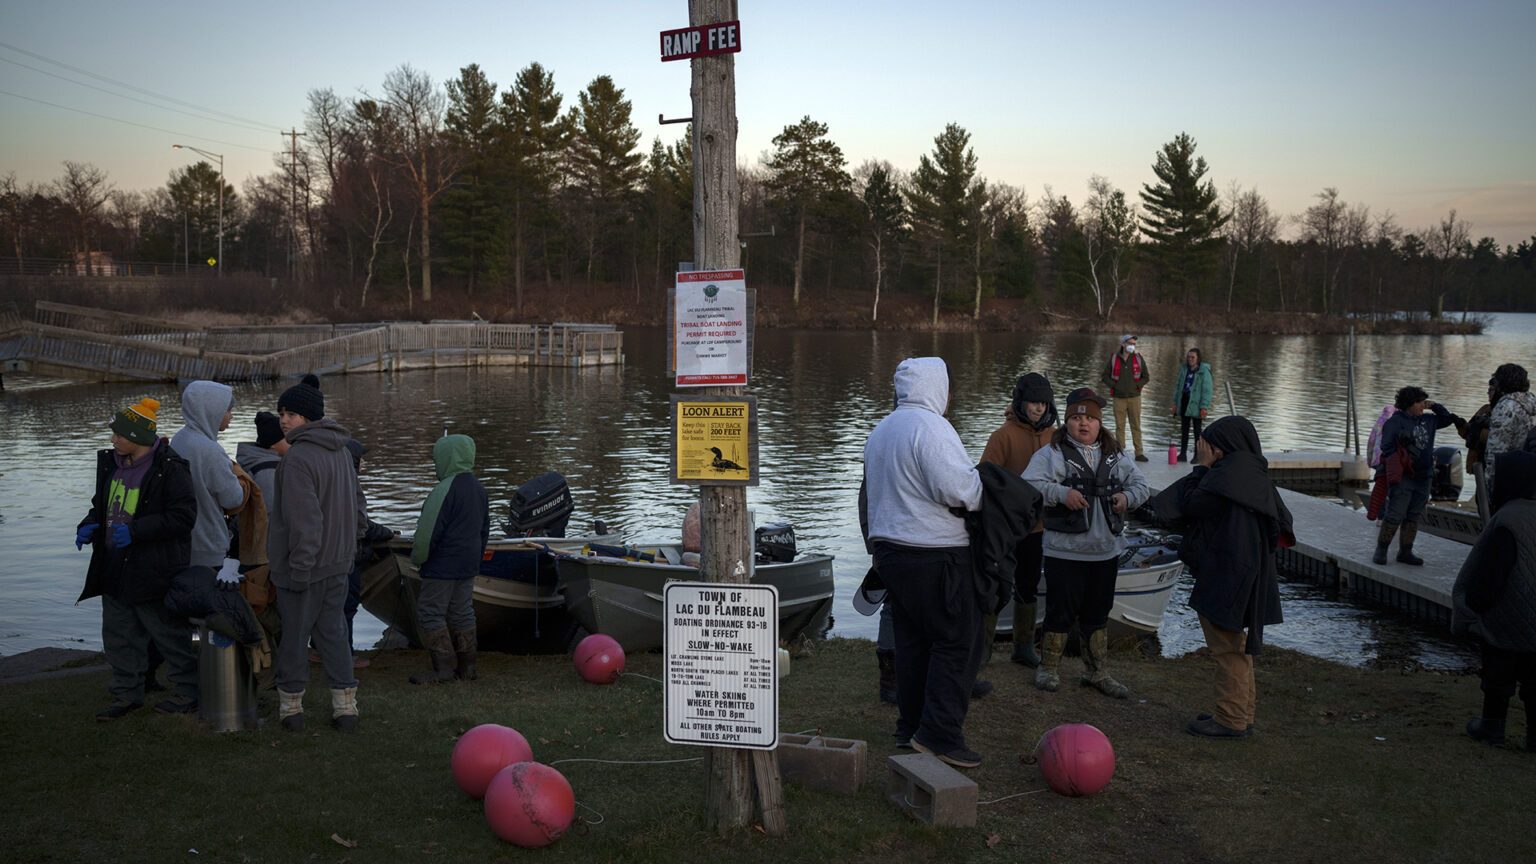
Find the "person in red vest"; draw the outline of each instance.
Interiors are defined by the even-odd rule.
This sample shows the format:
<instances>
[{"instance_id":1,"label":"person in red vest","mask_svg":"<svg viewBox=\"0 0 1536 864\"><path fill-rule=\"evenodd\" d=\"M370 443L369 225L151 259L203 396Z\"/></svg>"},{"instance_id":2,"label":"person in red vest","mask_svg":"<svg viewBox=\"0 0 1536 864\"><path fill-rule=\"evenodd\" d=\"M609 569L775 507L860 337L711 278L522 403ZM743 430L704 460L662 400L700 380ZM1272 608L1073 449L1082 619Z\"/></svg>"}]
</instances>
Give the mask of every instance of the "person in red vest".
<instances>
[{"instance_id":1,"label":"person in red vest","mask_svg":"<svg viewBox=\"0 0 1536 864\"><path fill-rule=\"evenodd\" d=\"M1103 373L1102 380L1113 402L1116 430L1116 440L1126 443L1125 428L1128 419L1132 431L1135 449L1135 461L1147 463L1141 429L1141 392L1150 377L1146 361L1137 351L1135 334L1126 334L1121 337L1119 351L1112 356Z\"/></svg>"}]
</instances>

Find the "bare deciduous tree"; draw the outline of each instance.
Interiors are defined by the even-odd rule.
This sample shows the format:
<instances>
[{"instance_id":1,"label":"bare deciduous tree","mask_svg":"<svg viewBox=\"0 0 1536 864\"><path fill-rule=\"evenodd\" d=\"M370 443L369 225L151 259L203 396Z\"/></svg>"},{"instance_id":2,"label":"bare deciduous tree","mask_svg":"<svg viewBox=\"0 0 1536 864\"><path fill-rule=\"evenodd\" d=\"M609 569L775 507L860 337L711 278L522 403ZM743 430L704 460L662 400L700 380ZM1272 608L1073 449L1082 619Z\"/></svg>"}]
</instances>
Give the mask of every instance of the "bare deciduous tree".
<instances>
[{"instance_id":1,"label":"bare deciduous tree","mask_svg":"<svg viewBox=\"0 0 1536 864\"><path fill-rule=\"evenodd\" d=\"M1122 289L1129 277L1130 256L1138 240L1139 215L1134 208L1128 207L1125 194L1104 177L1093 174L1088 183L1090 194L1083 207L1082 228L1084 241L1087 249L1088 282L1095 299L1098 316L1108 318L1118 301ZM1102 283L1107 277L1108 285Z\"/></svg>"},{"instance_id":2,"label":"bare deciduous tree","mask_svg":"<svg viewBox=\"0 0 1536 864\"><path fill-rule=\"evenodd\" d=\"M83 254L84 275L91 275L91 230L112 190L112 185L108 182L106 173L92 164L64 160L65 174L54 183L56 192L71 210L76 222L78 243L77 250Z\"/></svg>"},{"instance_id":3,"label":"bare deciduous tree","mask_svg":"<svg viewBox=\"0 0 1536 864\"><path fill-rule=\"evenodd\" d=\"M386 74L383 86L384 101L393 119L393 149L396 162L410 178L419 208L422 300L431 301L431 202L451 185L462 155L443 137L442 128L446 99L427 74L416 70L407 63Z\"/></svg>"}]
</instances>

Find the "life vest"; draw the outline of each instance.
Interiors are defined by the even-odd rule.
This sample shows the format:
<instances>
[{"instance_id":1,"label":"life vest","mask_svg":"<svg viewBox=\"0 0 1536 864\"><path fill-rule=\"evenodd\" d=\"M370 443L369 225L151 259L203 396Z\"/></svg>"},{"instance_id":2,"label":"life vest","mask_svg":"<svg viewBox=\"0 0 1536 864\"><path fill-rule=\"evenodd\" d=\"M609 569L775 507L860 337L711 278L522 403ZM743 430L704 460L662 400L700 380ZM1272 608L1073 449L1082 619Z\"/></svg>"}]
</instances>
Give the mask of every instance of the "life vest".
<instances>
[{"instance_id":1,"label":"life vest","mask_svg":"<svg viewBox=\"0 0 1536 864\"><path fill-rule=\"evenodd\" d=\"M1139 354L1133 354L1131 357L1131 362L1132 382L1141 381L1143 377L1143 366ZM1112 376L1117 382L1121 375L1123 358L1119 353L1116 353L1112 361Z\"/></svg>"},{"instance_id":2,"label":"life vest","mask_svg":"<svg viewBox=\"0 0 1536 864\"><path fill-rule=\"evenodd\" d=\"M1059 448L1067 464L1067 476L1060 481L1062 485L1078 490L1089 501L1090 507L1074 511L1061 504L1045 506L1043 514L1044 527L1048 530L1070 534L1080 534L1089 532L1089 515L1095 503L1102 508L1111 532L1117 536L1124 530L1124 517L1113 511L1112 496L1123 491L1123 484L1113 475L1113 468L1124 455L1120 453L1102 453L1096 470L1089 467L1080 450L1074 445L1065 442Z\"/></svg>"}]
</instances>

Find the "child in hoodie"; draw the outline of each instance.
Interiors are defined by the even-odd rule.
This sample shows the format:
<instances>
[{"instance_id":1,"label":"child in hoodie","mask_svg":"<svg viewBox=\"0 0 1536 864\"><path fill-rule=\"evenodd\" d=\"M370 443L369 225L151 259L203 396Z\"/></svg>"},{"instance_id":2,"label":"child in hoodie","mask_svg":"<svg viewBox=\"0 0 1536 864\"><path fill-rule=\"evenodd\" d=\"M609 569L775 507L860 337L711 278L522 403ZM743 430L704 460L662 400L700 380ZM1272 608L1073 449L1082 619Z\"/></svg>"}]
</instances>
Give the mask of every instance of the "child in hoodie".
<instances>
[{"instance_id":1,"label":"child in hoodie","mask_svg":"<svg viewBox=\"0 0 1536 864\"><path fill-rule=\"evenodd\" d=\"M416 528L411 557L419 569L422 585L418 600L418 621L431 656L432 670L410 677L413 684L433 684L454 679L472 680L476 677L477 627L472 603L474 582L489 538L489 514L487 493L472 473L476 447L469 435L445 435L433 445L433 460L439 482L425 501Z\"/></svg>"}]
</instances>

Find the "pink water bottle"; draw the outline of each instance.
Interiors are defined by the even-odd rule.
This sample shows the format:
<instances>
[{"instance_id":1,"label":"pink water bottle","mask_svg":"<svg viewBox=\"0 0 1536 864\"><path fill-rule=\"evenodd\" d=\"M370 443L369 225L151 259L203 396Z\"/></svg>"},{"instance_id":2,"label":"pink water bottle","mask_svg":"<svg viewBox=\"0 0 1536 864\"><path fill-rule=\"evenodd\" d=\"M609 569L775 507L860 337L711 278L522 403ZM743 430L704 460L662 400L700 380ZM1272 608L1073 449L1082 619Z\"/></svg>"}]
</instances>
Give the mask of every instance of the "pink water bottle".
<instances>
[{"instance_id":1,"label":"pink water bottle","mask_svg":"<svg viewBox=\"0 0 1536 864\"><path fill-rule=\"evenodd\" d=\"M1175 443L1170 442L1168 449L1168 465L1175 465L1177 462L1177 451Z\"/></svg>"}]
</instances>

